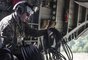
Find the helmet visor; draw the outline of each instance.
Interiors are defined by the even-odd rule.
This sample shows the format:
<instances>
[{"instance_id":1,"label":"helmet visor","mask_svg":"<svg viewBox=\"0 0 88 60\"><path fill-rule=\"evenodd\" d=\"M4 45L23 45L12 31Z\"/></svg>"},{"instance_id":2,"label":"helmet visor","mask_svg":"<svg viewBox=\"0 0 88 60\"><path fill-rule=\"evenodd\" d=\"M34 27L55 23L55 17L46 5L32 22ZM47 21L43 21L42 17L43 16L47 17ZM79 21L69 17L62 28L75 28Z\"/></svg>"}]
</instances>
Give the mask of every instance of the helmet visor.
<instances>
[{"instance_id":1,"label":"helmet visor","mask_svg":"<svg viewBox=\"0 0 88 60\"><path fill-rule=\"evenodd\" d=\"M27 14L28 12L31 16L34 12L31 8L27 6Z\"/></svg>"}]
</instances>

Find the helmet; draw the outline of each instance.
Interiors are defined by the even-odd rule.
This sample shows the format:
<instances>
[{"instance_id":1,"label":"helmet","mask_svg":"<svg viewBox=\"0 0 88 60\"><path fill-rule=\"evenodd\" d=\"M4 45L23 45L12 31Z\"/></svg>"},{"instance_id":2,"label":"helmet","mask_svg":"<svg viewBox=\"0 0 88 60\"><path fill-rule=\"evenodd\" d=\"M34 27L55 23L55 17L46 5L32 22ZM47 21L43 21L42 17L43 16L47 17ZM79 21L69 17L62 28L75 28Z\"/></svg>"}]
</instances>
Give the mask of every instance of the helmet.
<instances>
[{"instance_id":1,"label":"helmet","mask_svg":"<svg viewBox=\"0 0 88 60\"><path fill-rule=\"evenodd\" d=\"M25 12L32 14L38 10L38 7L36 7L30 4L26 1L20 1L14 5L13 10L20 14L24 13Z\"/></svg>"}]
</instances>

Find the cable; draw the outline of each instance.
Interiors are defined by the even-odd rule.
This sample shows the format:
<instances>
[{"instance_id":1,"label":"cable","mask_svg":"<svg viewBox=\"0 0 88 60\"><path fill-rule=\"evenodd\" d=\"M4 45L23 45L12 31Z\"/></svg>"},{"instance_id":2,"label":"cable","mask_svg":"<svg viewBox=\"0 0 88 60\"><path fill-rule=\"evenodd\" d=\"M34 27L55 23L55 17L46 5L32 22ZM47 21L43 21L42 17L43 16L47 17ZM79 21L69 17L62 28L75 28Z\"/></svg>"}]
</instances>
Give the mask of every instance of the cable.
<instances>
[{"instance_id":1,"label":"cable","mask_svg":"<svg viewBox=\"0 0 88 60\"><path fill-rule=\"evenodd\" d=\"M70 48L67 44L68 43L63 43L62 41L62 45L65 52L69 60L73 60L73 54Z\"/></svg>"},{"instance_id":2,"label":"cable","mask_svg":"<svg viewBox=\"0 0 88 60\"><path fill-rule=\"evenodd\" d=\"M64 56L59 52L55 49L52 49L52 51L49 51L55 56L54 59L56 57L57 58L66 60L65 56Z\"/></svg>"},{"instance_id":3,"label":"cable","mask_svg":"<svg viewBox=\"0 0 88 60\"><path fill-rule=\"evenodd\" d=\"M73 54L70 48L64 40L62 41L61 42L61 43L66 54L69 60L73 60ZM60 58L58 59L64 60L62 59L67 60L65 57L66 56L64 56L59 52L55 49L51 48L50 51L53 55L54 57L54 59ZM60 47L59 46L59 48L60 48ZM59 56L60 57L58 57L58 56Z\"/></svg>"}]
</instances>

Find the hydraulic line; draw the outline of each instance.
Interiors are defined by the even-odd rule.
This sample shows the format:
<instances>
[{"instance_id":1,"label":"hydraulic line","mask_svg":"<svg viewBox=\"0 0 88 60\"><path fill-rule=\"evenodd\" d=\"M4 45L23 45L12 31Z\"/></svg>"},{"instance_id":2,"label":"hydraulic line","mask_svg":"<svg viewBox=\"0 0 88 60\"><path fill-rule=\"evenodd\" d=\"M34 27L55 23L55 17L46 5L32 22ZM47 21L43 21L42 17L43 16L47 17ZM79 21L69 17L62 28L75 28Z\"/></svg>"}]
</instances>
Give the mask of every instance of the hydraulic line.
<instances>
[{"instance_id":1,"label":"hydraulic line","mask_svg":"<svg viewBox=\"0 0 88 60\"><path fill-rule=\"evenodd\" d=\"M66 58L59 52L55 49L54 48L52 54L56 56L57 58L66 60Z\"/></svg>"},{"instance_id":2,"label":"hydraulic line","mask_svg":"<svg viewBox=\"0 0 88 60\"><path fill-rule=\"evenodd\" d=\"M63 48L69 60L73 60L73 55L71 50L67 44L66 43L62 43Z\"/></svg>"}]
</instances>

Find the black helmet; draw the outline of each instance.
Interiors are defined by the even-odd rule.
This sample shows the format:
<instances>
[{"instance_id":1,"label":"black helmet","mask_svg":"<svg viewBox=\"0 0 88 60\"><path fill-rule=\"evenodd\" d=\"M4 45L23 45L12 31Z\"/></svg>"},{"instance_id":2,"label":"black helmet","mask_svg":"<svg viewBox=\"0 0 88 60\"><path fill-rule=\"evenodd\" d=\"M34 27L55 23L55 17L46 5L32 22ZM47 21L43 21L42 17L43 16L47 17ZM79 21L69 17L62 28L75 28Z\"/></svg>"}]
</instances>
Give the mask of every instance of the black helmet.
<instances>
[{"instance_id":1,"label":"black helmet","mask_svg":"<svg viewBox=\"0 0 88 60\"><path fill-rule=\"evenodd\" d=\"M21 14L22 13L27 12L31 14L32 14L38 10L38 7L36 7L30 4L26 1L20 1L14 5L13 10Z\"/></svg>"}]
</instances>

